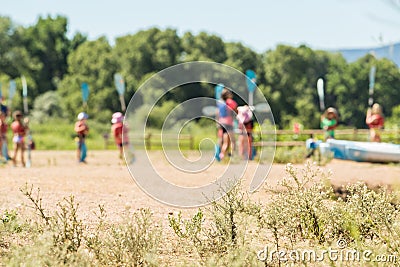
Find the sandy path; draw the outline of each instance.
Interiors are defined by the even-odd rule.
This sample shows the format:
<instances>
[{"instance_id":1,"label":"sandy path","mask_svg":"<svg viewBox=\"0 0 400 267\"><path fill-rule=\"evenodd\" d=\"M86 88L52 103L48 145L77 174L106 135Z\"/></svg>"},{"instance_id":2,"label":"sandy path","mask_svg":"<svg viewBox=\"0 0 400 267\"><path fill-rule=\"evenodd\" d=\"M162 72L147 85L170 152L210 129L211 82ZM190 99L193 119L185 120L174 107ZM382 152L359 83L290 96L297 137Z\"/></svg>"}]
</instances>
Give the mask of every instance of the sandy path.
<instances>
[{"instance_id":1,"label":"sandy path","mask_svg":"<svg viewBox=\"0 0 400 267\"><path fill-rule=\"evenodd\" d=\"M140 190L130 175L126 167L118 160L116 151L89 151L88 165L80 165L75 162L74 151L34 151L32 168L13 167L9 164L0 167L0 211L20 207L21 211L25 209L23 204L29 203L18 189L27 183L36 187L40 187L44 205L49 209L53 211L57 202L70 195L74 195L76 200L80 203L80 210L84 220L91 220L95 218L92 212L97 211L98 204L104 204L110 218L118 218L127 209L133 210L144 207L150 207L156 216L166 217L168 212L176 209L157 202ZM332 182L337 185L349 183L359 180L365 181L371 184L398 184L400 180L400 165L392 165L361 163L346 161L334 160L322 168L333 170ZM155 164L160 172L170 176L173 182L184 184L188 182L187 177L170 167L165 160L154 160ZM274 183L285 175L285 165L279 164L274 164L267 179L267 183ZM222 164L217 164L202 174L207 179L214 179L226 166ZM253 196L259 199L268 198L265 190L261 190ZM253 162L248 165L245 178L247 178L257 165ZM162 158L158 151L152 155L156 158Z\"/></svg>"}]
</instances>

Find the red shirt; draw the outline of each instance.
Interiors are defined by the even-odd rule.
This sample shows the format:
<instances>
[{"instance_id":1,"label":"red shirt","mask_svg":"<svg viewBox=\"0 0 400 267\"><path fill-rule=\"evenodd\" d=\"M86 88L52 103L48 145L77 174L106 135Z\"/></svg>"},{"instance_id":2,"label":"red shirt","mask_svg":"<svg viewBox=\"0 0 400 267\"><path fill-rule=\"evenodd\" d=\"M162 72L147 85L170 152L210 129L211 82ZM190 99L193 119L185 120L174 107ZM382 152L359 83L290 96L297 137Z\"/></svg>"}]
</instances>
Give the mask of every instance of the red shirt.
<instances>
[{"instance_id":1,"label":"red shirt","mask_svg":"<svg viewBox=\"0 0 400 267\"><path fill-rule=\"evenodd\" d=\"M226 101L227 116L222 117L220 113L219 120L219 122L222 124L229 125L233 125L233 112L237 112L237 104L233 99L229 98Z\"/></svg>"},{"instance_id":2,"label":"red shirt","mask_svg":"<svg viewBox=\"0 0 400 267\"><path fill-rule=\"evenodd\" d=\"M79 135L86 136L84 135L88 134L89 129L86 123L82 121L77 121L75 125L75 129L74 127L75 132Z\"/></svg>"},{"instance_id":3,"label":"red shirt","mask_svg":"<svg viewBox=\"0 0 400 267\"><path fill-rule=\"evenodd\" d=\"M119 145L124 143L127 144L128 142L128 128L125 126L124 128L123 122L120 122L113 124L111 128L116 144Z\"/></svg>"},{"instance_id":4,"label":"red shirt","mask_svg":"<svg viewBox=\"0 0 400 267\"><path fill-rule=\"evenodd\" d=\"M7 134L8 126L6 122L4 122L0 121L0 136L5 136Z\"/></svg>"},{"instance_id":5,"label":"red shirt","mask_svg":"<svg viewBox=\"0 0 400 267\"><path fill-rule=\"evenodd\" d=\"M384 119L381 115L377 114L374 114L370 116L366 119L366 122L370 129L371 128L382 128L384 125Z\"/></svg>"},{"instance_id":6,"label":"red shirt","mask_svg":"<svg viewBox=\"0 0 400 267\"><path fill-rule=\"evenodd\" d=\"M26 128L23 124L18 121L14 121L11 125L11 128L14 134L18 134L18 136L25 136L26 132Z\"/></svg>"}]
</instances>

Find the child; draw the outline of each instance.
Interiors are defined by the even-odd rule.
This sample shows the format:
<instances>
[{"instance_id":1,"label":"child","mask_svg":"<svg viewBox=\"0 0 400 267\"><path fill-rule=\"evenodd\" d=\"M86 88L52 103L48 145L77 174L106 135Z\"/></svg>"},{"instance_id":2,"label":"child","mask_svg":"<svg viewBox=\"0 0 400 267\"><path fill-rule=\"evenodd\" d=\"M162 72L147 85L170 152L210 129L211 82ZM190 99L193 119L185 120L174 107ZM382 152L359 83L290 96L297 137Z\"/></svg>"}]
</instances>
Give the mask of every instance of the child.
<instances>
[{"instance_id":1,"label":"child","mask_svg":"<svg viewBox=\"0 0 400 267\"><path fill-rule=\"evenodd\" d=\"M366 118L366 124L369 126L370 130L370 140L373 142L381 142L380 131L384 126L384 119L381 106L377 103L376 103L371 107L373 108L368 108Z\"/></svg>"},{"instance_id":2,"label":"child","mask_svg":"<svg viewBox=\"0 0 400 267\"><path fill-rule=\"evenodd\" d=\"M338 116L337 111L335 108L331 107L329 107L324 113L321 117L321 127L324 131L325 129L325 142L327 139L334 138L334 131L336 128L338 124Z\"/></svg>"},{"instance_id":3,"label":"child","mask_svg":"<svg viewBox=\"0 0 400 267\"><path fill-rule=\"evenodd\" d=\"M4 112L0 111L0 148L1 152L0 154L0 158L3 157L6 161L9 159L8 156L8 152L6 151L7 141L7 132L8 126L6 122L6 116Z\"/></svg>"},{"instance_id":4,"label":"child","mask_svg":"<svg viewBox=\"0 0 400 267\"><path fill-rule=\"evenodd\" d=\"M117 112L112 115L112 119L111 121L113 125L112 124L111 130L114 137L115 141L116 144L119 149L119 158L122 159L123 157L123 148L129 144L128 135L128 130L126 126L124 126L123 122L124 118L123 114L121 112Z\"/></svg>"},{"instance_id":5,"label":"child","mask_svg":"<svg viewBox=\"0 0 400 267\"><path fill-rule=\"evenodd\" d=\"M84 112L82 112L78 114L77 118L78 120L75 125L74 129L77 134L76 140L77 142L77 159L79 163L86 163L87 149L85 141L85 139L89 131L89 128L86 122L88 118L88 115Z\"/></svg>"},{"instance_id":6,"label":"child","mask_svg":"<svg viewBox=\"0 0 400 267\"><path fill-rule=\"evenodd\" d=\"M11 128L13 133L13 137L14 151L12 159L13 161L13 165L16 166L16 161L18 150L20 150L21 156L21 162L23 167L25 167L25 161L24 157L25 147L25 143L24 138L28 129L28 128L23 122L23 116L22 112L18 110L14 112L13 116L14 120L11 125Z\"/></svg>"},{"instance_id":7,"label":"child","mask_svg":"<svg viewBox=\"0 0 400 267\"><path fill-rule=\"evenodd\" d=\"M220 127L219 133L221 131L220 146L221 150L219 155L219 159L222 160L227 152L230 146L233 153L235 146L234 148L235 139L234 141L233 123L234 113L237 113L237 103L233 99L233 95L231 91L226 88L224 88L221 93L221 97L223 101L218 101L218 120Z\"/></svg>"},{"instance_id":8,"label":"child","mask_svg":"<svg viewBox=\"0 0 400 267\"><path fill-rule=\"evenodd\" d=\"M237 118L239 123L239 141L238 139L239 145L238 143L239 149L239 154L245 159L249 159L251 160L253 156L252 143L252 135L254 123L252 118L253 114L249 107L250 106L244 105L246 106L241 106L237 108L238 112Z\"/></svg>"}]
</instances>

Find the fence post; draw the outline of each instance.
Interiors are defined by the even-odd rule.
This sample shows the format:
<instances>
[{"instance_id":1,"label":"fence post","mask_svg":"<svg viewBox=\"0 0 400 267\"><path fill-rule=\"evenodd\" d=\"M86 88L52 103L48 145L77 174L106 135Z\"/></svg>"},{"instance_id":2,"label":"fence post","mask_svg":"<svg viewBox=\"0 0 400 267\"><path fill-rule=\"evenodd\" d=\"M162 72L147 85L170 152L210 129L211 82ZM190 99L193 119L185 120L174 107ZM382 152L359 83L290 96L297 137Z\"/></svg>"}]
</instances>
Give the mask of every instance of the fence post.
<instances>
[{"instance_id":1,"label":"fence post","mask_svg":"<svg viewBox=\"0 0 400 267\"><path fill-rule=\"evenodd\" d=\"M151 138L151 133L150 133L146 135L145 139L145 143L146 149L151 150L151 140L150 142Z\"/></svg>"},{"instance_id":2,"label":"fence post","mask_svg":"<svg viewBox=\"0 0 400 267\"><path fill-rule=\"evenodd\" d=\"M104 133L103 135L104 141L104 149L107 150L108 149L109 135L108 133Z\"/></svg>"},{"instance_id":3,"label":"fence post","mask_svg":"<svg viewBox=\"0 0 400 267\"><path fill-rule=\"evenodd\" d=\"M189 144L190 150L194 150L194 139L192 135L190 133L190 138L189 136L190 140L189 142L191 142Z\"/></svg>"},{"instance_id":4,"label":"fence post","mask_svg":"<svg viewBox=\"0 0 400 267\"><path fill-rule=\"evenodd\" d=\"M353 130L353 141L357 141L358 130L359 129L355 128Z\"/></svg>"}]
</instances>

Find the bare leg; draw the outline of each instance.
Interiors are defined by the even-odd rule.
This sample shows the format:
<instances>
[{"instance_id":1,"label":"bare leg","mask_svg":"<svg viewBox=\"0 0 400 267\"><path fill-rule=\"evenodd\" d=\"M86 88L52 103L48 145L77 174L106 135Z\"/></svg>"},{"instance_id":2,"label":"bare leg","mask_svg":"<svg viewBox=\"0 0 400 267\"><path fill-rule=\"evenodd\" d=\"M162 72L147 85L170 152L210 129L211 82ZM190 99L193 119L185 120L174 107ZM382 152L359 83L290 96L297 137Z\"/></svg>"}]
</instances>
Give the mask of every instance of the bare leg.
<instances>
[{"instance_id":1,"label":"bare leg","mask_svg":"<svg viewBox=\"0 0 400 267\"><path fill-rule=\"evenodd\" d=\"M19 147L19 144L18 143L14 143L13 155L12 159L13 161L13 165L15 166L17 165L16 160Z\"/></svg>"},{"instance_id":2,"label":"bare leg","mask_svg":"<svg viewBox=\"0 0 400 267\"><path fill-rule=\"evenodd\" d=\"M233 131L228 132L229 135L229 139L230 139L229 141L231 149L231 153L233 154L236 148L235 143L236 143L235 139L235 135Z\"/></svg>"},{"instance_id":3,"label":"bare leg","mask_svg":"<svg viewBox=\"0 0 400 267\"><path fill-rule=\"evenodd\" d=\"M246 135L247 153L247 159L250 159L248 160L252 159L252 136L250 135Z\"/></svg>"},{"instance_id":4,"label":"bare leg","mask_svg":"<svg viewBox=\"0 0 400 267\"><path fill-rule=\"evenodd\" d=\"M245 136L242 134L240 134L238 138L238 145L239 155L242 157L244 157L245 143L245 138L244 140Z\"/></svg>"},{"instance_id":5,"label":"bare leg","mask_svg":"<svg viewBox=\"0 0 400 267\"><path fill-rule=\"evenodd\" d=\"M119 146L119 155L120 159L123 159L123 146L121 146L123 145Z\"/></svg>"},{"instance_id":6,"label":"bare leg","mask_svg":"<svg viewBox=\"0 0 400 267\"><path fill-rule=\"evenodd\" d=\"M23 142L19 144L21 151L21 162L24 167L25 167L25 161L24 157L25 147L25 143Z\"/></svg>"},{"instance_id":7,"label":"bare leg","mask_svg":"<svg viewBox=\"0 0 400 267\"><path fill-rule=\"evenodd\" d=\"M222 159L225 155L228 149L229 145L229 137L228 133L224 133L222 139L223 139L223 143L221 149L220 158Z\"/></svg>"}]
</instances>

